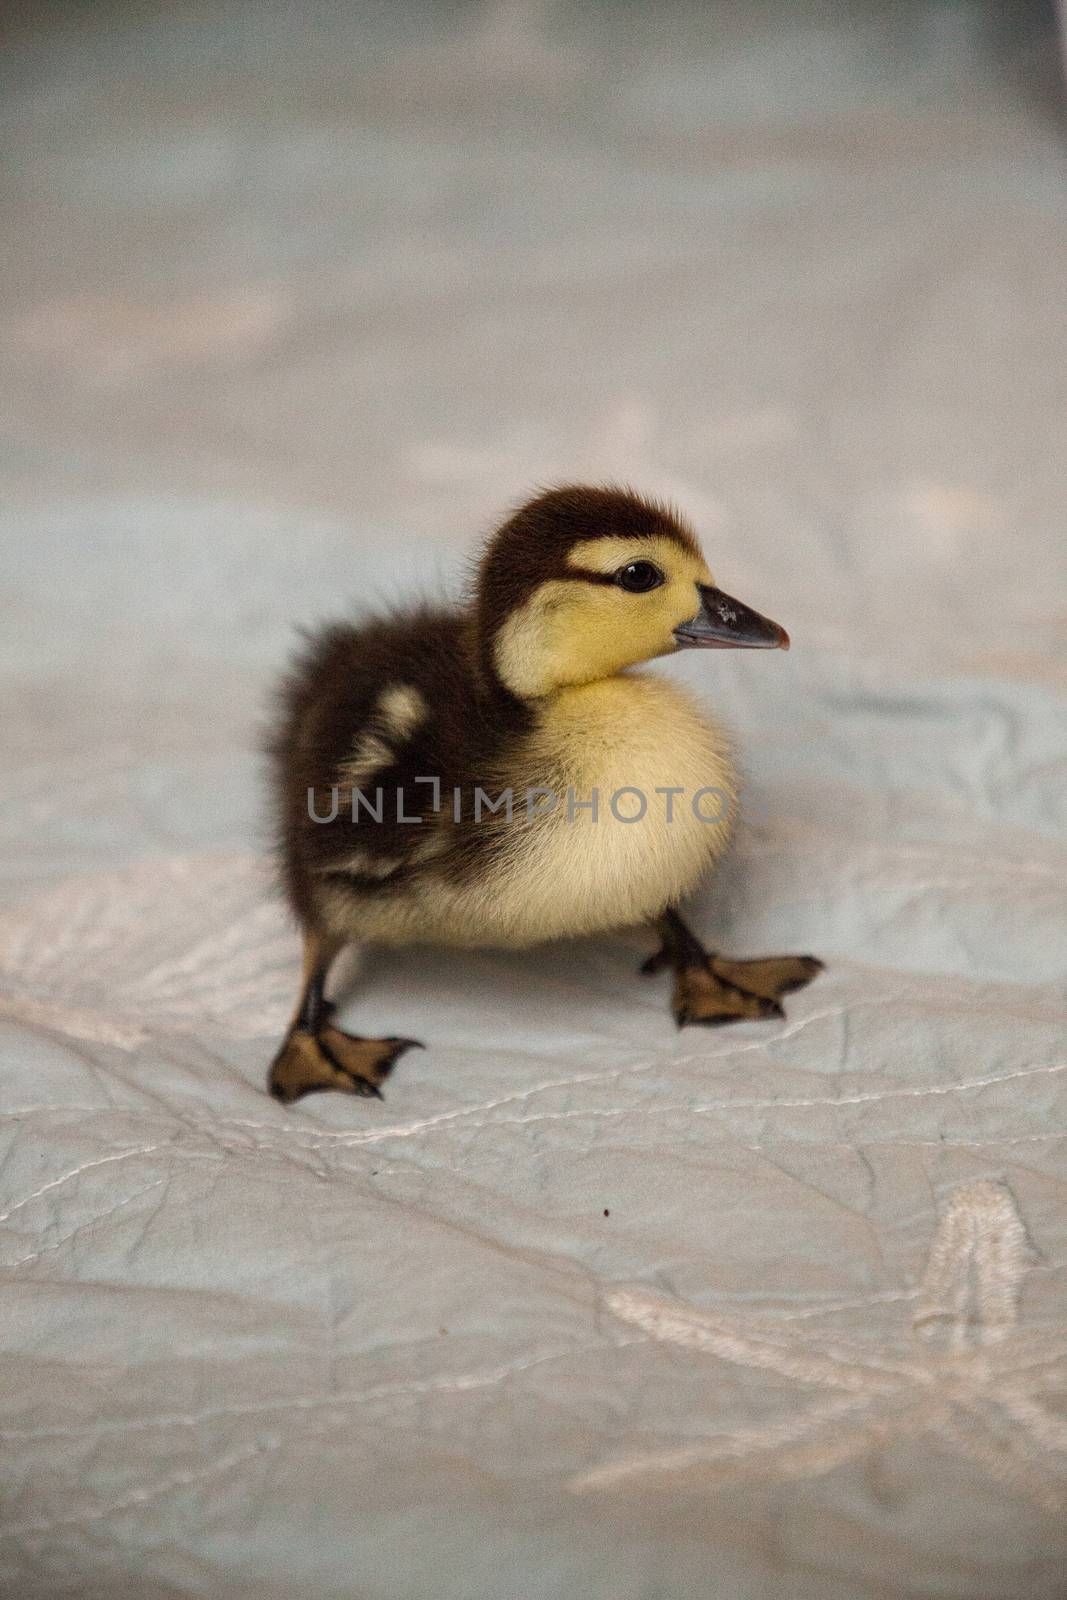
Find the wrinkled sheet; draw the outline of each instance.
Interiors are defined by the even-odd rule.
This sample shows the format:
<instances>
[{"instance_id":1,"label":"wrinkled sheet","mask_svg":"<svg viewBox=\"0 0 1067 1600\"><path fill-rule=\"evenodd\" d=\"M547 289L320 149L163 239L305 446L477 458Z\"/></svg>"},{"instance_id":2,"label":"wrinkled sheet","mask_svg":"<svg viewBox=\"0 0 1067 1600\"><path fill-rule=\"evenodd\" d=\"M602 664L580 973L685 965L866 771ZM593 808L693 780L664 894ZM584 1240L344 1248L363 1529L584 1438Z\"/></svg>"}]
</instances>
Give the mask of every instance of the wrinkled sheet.
<instances>
[{"instance_id":1,"label":"wrinkled sheet","mask_svg":"<svg viewBox=\"0 0 1067 1600\"><path fill-rule=\"evenodd\" d=\"M1066 211L1056 44L1025 6L723 6L182 4L39 9L9 23L3 55L3 461L0 880L0 1592L24 1599L522 1599L1052 1599L1064 1594L1067 1415L1064 905ZM812 949L829 967L777 1024L674 1033L663 979L637 979L638 938L512 954L371 954L351 976L349 1024L423 1038L377 1105L324 1096L284 1109L263 1094L264 1070L293 998L299 946L272 887L256 736L268 686L300 625L398 595L459 591L476 537L537 481L620 478L676 499L698 524L720 582L790 627L793 653L670 663L735 731L746 771L745 815L732 856L692 909L707 938L734 954Z\"/></svg>"}]
</instances>

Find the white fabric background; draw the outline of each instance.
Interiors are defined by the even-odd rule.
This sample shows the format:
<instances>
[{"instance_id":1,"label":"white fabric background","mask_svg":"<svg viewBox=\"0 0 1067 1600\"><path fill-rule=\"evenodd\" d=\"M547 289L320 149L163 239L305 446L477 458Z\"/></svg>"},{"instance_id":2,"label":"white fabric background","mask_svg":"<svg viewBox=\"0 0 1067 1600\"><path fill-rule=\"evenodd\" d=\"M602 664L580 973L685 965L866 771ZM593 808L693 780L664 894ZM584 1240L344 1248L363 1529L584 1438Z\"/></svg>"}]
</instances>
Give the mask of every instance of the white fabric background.
<instances>
[{"instance_id":1,"label":"white fabric background","mask_svg":"<svg viewBox=\"0 0 1067 1600\"><path fill-rule=\"evenodd\" d=\"M1065 422L1067 213L1055 41L1026 8L975 3L283 5L41 7L9 22L2 61L3 455L0 842L0 1588L18 1598L510 1600L751 1600L1054 1600L1064 1586L1065 1373L1048 1354L1065 1329ZM738 734L748 776L746 821L731 860L694 909L699 928L733 954L813 949L830 967L778 1025L675 1034L663 981L636 980L637 949L603 940L521 956L372 956L352 992L352 1025L422 1037L379 1105L325 1096L283 1109L263 1095L264 1070L292 998L299 954L267 866L255 724L294 627L388 595L458 589L479 534L538 481L619 478L674 497L698 525L721 583L790 627L791 655L675 663ZM1052 1360L1038 1415L1000 1373L988 1378L992 1433L918 1435L903 1415L851 1451L836 1411L809 1450L804 1417L832 1397L764 1345L885 1364L924 1347L911 1322L931 1295L958 1334L953 1383L983 1383L981 1307L1002 1306L1002 1361ZM689 1445L717 1460L592 1486L583 1473ZM651 1296L721 1319L699 1349L657 1335Z\"/></svg>"}]
</instances>

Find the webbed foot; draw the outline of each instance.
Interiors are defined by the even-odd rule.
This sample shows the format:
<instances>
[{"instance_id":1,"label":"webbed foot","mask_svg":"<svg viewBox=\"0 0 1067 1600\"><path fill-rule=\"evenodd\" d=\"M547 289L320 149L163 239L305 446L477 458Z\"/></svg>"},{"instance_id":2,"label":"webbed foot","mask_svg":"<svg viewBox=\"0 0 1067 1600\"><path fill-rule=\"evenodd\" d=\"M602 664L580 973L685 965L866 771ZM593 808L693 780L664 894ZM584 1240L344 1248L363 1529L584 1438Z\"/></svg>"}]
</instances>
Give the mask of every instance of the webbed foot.
<instances>
[{"instance_id":1,"label":"webbed foot","mask_svg":"<svg viewBox=\"0 0 1067 1600\"><path fill-rule=\"evenodd\" d=\"M291 1103L306 1094L331 1090L363 1096L382 1098L380 1087L401 1054L408 1048L421 1047L418 1041L394 1036L380 1039L359 1037L347 1034L327 1023L316 1034L295 1027L284 1042L270 1068L269 1087L272 1094L284 1103Z\"/></svg>"},{"instance_id":2,"label":"webbed foot","mask_svg":"<svg viewBox=\"0 0 1067 1600\"><path fill-rule=\"evenodd\" d=\"M675 912L667 912L661 923L664 945L642 965L641 971L649 975L669 966L676 972L672 1011L679 1027L694 1023L712 1027L739 1021L783 1017L782 997L808 983L823 970L823 963L812 956L782 956L743 960L733 960L707 952Z\"/></svg>"},{"instance_id":3,"label":"webbed foot","mask_svg":"<svg viewBox=\"0 0 1067 1600\"><path fill-rule=\"evenodd\" d=\"M821 970L822 964L810 957L767 958L749 961L732 961L708 954L698 963L677 968L672 1008L678 1027L693 1023L709 1026L719 1026L738 1021L785 1017L780 997L806 984Z\"/></svg>"}]
</instances>

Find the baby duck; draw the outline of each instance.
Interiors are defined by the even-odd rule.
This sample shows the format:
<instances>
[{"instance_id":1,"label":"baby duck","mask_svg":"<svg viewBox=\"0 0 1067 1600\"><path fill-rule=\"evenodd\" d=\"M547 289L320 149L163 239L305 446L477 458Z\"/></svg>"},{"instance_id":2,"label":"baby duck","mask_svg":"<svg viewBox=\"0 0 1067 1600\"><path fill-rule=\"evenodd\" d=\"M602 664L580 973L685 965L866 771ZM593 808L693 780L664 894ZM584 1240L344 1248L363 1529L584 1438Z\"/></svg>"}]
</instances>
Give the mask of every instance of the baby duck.
<instances>
[{"instance_id":1,"label":"baby duck","mask_svg":"<svg viewBox=\"0 0 1067 1600\"><path fill-rule=\"evenodd\" d=\"M418 1040L356 1037L337 1028L324 989L331 962L347 943L511 948L636 925L655 926L662 945L641 970L672 969L676 1023L712 1025L782 1016L781 998L812 980L823 964L808 955L732 961L706 951L676 908L723 853L733 822L736 779L725 735L686 692L658 676L630 669L685 648L789 648L783 628L717 589L691 528L667 507L620 489L567 486L548 491L519 509L491 537L482 556L471 602L465 609L420 609L358 625L334 624L315 637L283 686L276 731L270 742L281 862L287 895L304 934L303 980L293 1023L270 1068L269 1088L283 1102L323 1089L375 1096L398 1056Z\"/></svg>"}]
</instances>

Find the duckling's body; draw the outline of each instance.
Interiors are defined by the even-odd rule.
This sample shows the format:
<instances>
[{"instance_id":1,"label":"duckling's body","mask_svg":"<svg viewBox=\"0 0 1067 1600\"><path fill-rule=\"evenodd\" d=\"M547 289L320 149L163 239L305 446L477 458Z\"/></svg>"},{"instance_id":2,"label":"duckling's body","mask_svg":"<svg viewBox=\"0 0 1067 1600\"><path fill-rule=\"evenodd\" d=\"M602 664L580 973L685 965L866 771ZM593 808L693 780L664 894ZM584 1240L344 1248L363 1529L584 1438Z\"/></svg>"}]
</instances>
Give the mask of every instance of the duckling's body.
<instances>
[{"instance_id":1,"label":"duckling's body","mask_svg":"<svg viewBox=\"0 0 1067 1600\"><path fill-rule=\"evenodd\" d=\"M372 1094L408 1040L357 1040L332 1027L322 989L332 955L346 943L510 947L658 922L667 939L661 957L677 965L678 936L661 923L726 848L736 786L727 740L688 693L633 663L676 647L676 631L696 628L700 592L718 595L694 538L676 518L622 491L556 490L515 514L490 543L471 607L453 611L423 610L358 626L333 626L313 642L285 688L274 753L283 868L290 901L306 932L305 990L293 1028L272 1069L272 1089L283 1099L327 1087ZM811 958L780 958L793 964L768 993L726 995L724 1014L701 1015L675 993L680 1020L722 1021L778 1011L777 995L814 975ZM740 607L750 627L777 630L753 642L783 642L782 630ZM725 995L732 981L712 978L712 987Z\"/></svg>"}]
</instances>

